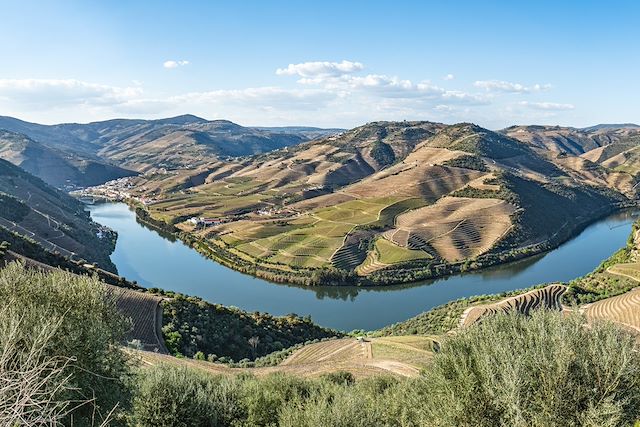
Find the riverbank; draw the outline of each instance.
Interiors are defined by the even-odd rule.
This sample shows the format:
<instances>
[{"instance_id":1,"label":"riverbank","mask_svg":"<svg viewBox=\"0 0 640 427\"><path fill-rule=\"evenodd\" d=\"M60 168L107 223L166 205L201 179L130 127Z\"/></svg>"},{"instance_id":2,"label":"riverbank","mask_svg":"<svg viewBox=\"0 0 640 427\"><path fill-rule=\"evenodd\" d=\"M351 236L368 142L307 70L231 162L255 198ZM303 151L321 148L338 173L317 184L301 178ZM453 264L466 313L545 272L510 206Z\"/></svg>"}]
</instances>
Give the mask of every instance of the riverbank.
<instances>
[{"instance_id":1,"label":"riverbank","mask_svg":"<svg viewBox=\"0 0 640 427\"><path fill-rule=\"evenodd\" d=\"M614 213L639 206L638 201L627 201L605 206L598 212L587 218L577 218L573 224L566 224L549 238L518 248L484 254L472 260L435 264L427 260L410 261L377 271L368 276L360 276L353 272L332 268L302 269L282 264L272 264L241 256L220 239L203 240L166 222L154 219L145 208L138 203L127 202L135 211L137 221L181 241L208 258L224 266L236 271L276 283L285 283L306 286L346 286L369 287L389 286L416 283L422 281L439 279L466 272L479 272L488 268L504 265L545 253L554 249L576 236L591 224Z\"/></svg>"},{"instance_id":2,"label":"riverbank","mask_svg":"<svg viewBox=\"0 0 640 427\"><path fill-rule=\"evenodd\" d=\"M497 294L549 282L561 281L567 282L588 273L625 244L635 215L631 212L618 213L589 225L583 232L558 248L545 254L498 266L430 281L401 285L375 286L312 286L277 284L236 271L211 260L170 235L137 221L133 209L121 202L89 206L92 216L95 221L117 231L119 236L115 251L110 257L121 275L147 288L155 287L200 297L204 300L227 306L234 306L249 312L259 311L281 316L293 313L303 316L310 316L318 324L340 330L366 329L372 330L404 320L453 300L480 295Z\"/></svg>"}]
</instances>

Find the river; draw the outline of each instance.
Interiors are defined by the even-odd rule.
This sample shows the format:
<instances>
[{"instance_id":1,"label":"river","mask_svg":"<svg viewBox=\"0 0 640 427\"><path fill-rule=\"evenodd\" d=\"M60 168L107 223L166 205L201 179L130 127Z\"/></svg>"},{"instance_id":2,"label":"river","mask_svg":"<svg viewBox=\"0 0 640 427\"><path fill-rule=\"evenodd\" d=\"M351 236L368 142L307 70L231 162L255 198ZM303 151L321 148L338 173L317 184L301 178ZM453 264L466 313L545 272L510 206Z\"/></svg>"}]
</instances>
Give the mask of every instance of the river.
<instances>
[{"instance_id":1,"label":"river","mask_svg":"<svg viewBox=\"0 0 640 427\"><path fill-rule=\"evenodd\" d=\"M314 321L321 325L347 331L355 329L370 330L410 318L424 311L452 300L475 295L498 293L553 281L568 281L592 271L598 264L624 245L637 212L617 213L592 224L574 238L550 252L521 261L492 268L478 272L462 274L416 284L374 288L339 287L320 287L308 288L290 285L276 284L239 273L204 257L181 242L166 238L137 222L134 213L124 203L106 203L89 206L93 220L119 232L116 248L111 258L121 275L146 287L155 287L201 297L207 301L240 308L244 310L266 312L276 315L295 313L303 316L310 315Z\"/></svg>"}]
</instances>

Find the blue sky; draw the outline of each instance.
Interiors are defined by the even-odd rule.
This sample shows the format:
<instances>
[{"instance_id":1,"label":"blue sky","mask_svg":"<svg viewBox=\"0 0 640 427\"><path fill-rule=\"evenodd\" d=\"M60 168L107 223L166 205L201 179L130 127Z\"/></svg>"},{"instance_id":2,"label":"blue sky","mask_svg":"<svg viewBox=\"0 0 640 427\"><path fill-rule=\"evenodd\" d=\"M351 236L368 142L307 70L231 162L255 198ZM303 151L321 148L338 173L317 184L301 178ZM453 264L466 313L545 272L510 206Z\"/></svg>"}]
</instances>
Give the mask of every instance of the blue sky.
<instances>
[{"instance_id":1,"label":"blue sky","mask_svg":"<svg viewBox=\"0 0 640 427\"><path fill-rule=\"evenodd\" d=\"M93 121L117 117L155 118L190 113L209 119L226 118L245 125L302 125L352 127L374 120L434 120L448 123L470 121L491 128L533 123L584 126L605 122L640 122L640 66L640 4L632 1L538 1L534 2L482 1L235 1L231 2L161 1L0 1L0 113L44 123Z\"/></svg>"}]
</instances>

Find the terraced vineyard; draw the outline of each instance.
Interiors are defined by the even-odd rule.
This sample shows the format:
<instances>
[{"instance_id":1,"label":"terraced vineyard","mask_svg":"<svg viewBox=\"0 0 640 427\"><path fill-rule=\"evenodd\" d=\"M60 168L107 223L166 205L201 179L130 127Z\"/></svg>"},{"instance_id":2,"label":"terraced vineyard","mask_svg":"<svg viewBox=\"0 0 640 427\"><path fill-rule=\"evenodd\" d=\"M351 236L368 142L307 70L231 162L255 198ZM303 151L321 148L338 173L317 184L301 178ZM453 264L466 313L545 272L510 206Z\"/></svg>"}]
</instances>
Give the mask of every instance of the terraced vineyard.
<instances>
[{"instance_id":1,"label":"terraced vineyard","mask_svg":"<svg viewBox=\"0 0 640 427\"><path fill-rule=\"evenodd\" d=\"M297 351L282 363L278 368L283 369L302 368L342 370L349 370L356 369L361 372L367 369L381 370L404 376L414 376L418 374L420 368L426 366L432 356L433 340L428 337L410 336L412 337L390 337L359 340L348 338L334 340L308 345Z\"/></svg>"},{"instance_id":2,"label":"terraced vineyard","mask_svg":"<svg viewBox=\"0 0 640 427\"><path fill-rule=\"evenodd\" d=\"M423 368L427 367L433 355L433 350L439 346L438 340L435 338L416 335L410 336L398 336L382 337L372 339L372 353L374 359L392 360L402 362L414 367Z\"/></svg>"},{"instance_id":3,"label":"terraced vineyard","mask_svg":"<svg viewBox=\"0 0 640 427\"><path fill-rule=\"evenodd\" d=\"M123 315L131 320L132 324L132 328L127 337L127 341L139 340L144 349L167 354L168 352L164 344L161 331L162 319L162 310L160 306L161 298L144 292L136 291L109 285L105 285L108 295L115 300L117 307Z\"/></svg>"},{"instance_id":4,"label":"terraced vineyard","mask_svg":"<svg viewBox=\"0 0 640 427\"><path fill-rule=\"evenodd\" d=\"M605 299L586 306L583 310L586 317L591 320L606 320L616 322L634 330L640 333L640 289L635 289L621 295Z\"/></svg>"},{"instance_id":5,"label":"terraced vineyard","mask_svg":"<svg viewBox=\"0 0 640 427\"><path fill-rule=\"evenodd\" d=\"M361 341L351 338L336 339L307 345L298 350L277 366L252 368L231 368L226 365L170 356L147 351L140 351L135 353L146 365L167 364L188 366L219 374L234 374L249 373L260 376L279 372L312 377L334 372L343 371L351 372L356 378L369 377L384 374L412 377L419 375L420 369L427 366L433 354L434 339L430 337L412 336L399 336L395 337L374 338Z\"/></svg>"},{"instance_id":6,"label":"terraced vineyard","mask_svg":"<svg viewBox=\"0 0 640 427\"><path fill-rule=\"evenodd\" d=\"M297 351L282 363L281 366L302 365L323 362L332 363L371 358L370 354L370 346L363 342L359 342L352 338L346 338L344 339L339 339L308 345Z\"/></svg>"},{"instance_id":7,"label":"terraced vineyard","mask_svg":"<svg viewBox=\"0 0 640 427\"><path fill-rule=\"evenodd\" d=\"M465 310L460 321L460 326L466 327L474 324L482 319L482 317L502 312L516 311L523 314L528 314L532 309L543 308L557 310L562 310L561 298L568 288L563 285L554 284L511 297L505 299L499 302L491 304L473 306Z\"/></svg>"},{"instance_id":8,"label":"terraced vineyard","mask_svg":"<svg viewBox=\"0 0 640 427\"><path fill-rule=\"evenodd\" d=\"M373 272L389 266L389 264L385 264L380 261L378 257L378 252L374 250L369 252L363 263L356 267L355 272L360 275L365 276Z\"/></svg>"},{"instance_id":9,"label":"terraced vineyard","mask_svg":"<svg viewBox=\"0 0 640 427\"><path fill-rule=\"evenodd\" d=\"M365 261L369 244L374 239L374 233L367 230L354 230L346 236L344 244L334 253L331 259L331 262L333 266L340 269L352 271Z\"/></svg>"},{"instance_id":10,"label":"terraced vineyard","mask_svg":"<svg viewBox=\"0 0 640 427\"><path fill-rule=\"evenodd\" d=\"M487 251L501 238L508 232L511 226L510 216L515 212L515 207L502 200L445 197L433 205L417 209L400 215L397 219L397 226L383 235L397 245L405 248L426 250L430 245L435 251L435 255L450 261L454 261L474 257Z\"/></svg>"},{"instance_id":11,"label":"terraced vineyard","mask_svg":"<svg viewBox=\"0 0 640 427\"><path fill-rule=\"evenodd\" d=\"M390 205L381 210L377 221L371 223L370 226L382 229L394 226L397 216L408 211L422 207L428 204L428 202L421 198L409 198Z\"/></svg>"},{"instance_id":12,"label":"terraced vineyard","mask_svg":"<svg viewBox=\"0 0 640 427\"><path fill-rule=\"evenodd\" d=\"M414 246L410 244L405 248L394 244L384 239L378 239L375 244L375 251L377 251L377 258L381 263L389 265L419 259L430 259L434 257L424 250L424 246Z\"/></svg>"}]
</instances>

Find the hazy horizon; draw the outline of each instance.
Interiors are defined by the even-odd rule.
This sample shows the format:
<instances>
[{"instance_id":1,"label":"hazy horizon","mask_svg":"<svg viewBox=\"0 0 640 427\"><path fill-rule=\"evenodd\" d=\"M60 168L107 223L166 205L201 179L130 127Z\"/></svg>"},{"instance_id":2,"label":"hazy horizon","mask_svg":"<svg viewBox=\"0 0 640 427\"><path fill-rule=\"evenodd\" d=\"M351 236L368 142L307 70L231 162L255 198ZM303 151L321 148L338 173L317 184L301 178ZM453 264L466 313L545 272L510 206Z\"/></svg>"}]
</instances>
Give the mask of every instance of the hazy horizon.
<instances>
[{"instance_id":1,"label":"hazy horizon","mask_svg":"<svg viewBox=\"0 0 640 427\"><path fill-rule=\"evenodd\" d=\"M265 125L258 123L243 123L223 118L209 118L199 115L186 112L177 115L154 117L129 117L121 116L89 121L76 121L54 122L49 123L41 122L31 122L20 117L12 116L0 115L0 117L8 117L31 123L46 125L57 125L74 124L85 125L91 123L118 120L158 120L169 119L187 115L191 115L207 121L230 121L238 125L245 127L258 128L301 127L305 127L323 129L343 129L347 130L352 128L348 128L333 126L318 126L306 123L300 123L277 125ZM564 125L560 127L567 127L579 129L583 129L601 125L619 125L640 126L636 123L626 122L622 123L605 123L601 122L583 126ZM491 130L500 130L511 126L561 126L553 123L513 123L501 128L487 128ZM456 124L461 122L453 122L441 121L441 123L448 125ZM376 121L363 122L353 127L362 126ZM425 119L412 119L411 121L436 121Z\"/></svg>"}]
</instances>

